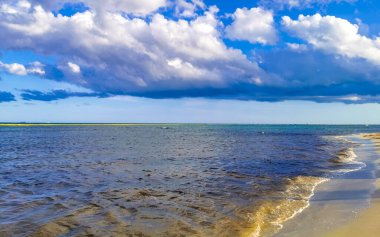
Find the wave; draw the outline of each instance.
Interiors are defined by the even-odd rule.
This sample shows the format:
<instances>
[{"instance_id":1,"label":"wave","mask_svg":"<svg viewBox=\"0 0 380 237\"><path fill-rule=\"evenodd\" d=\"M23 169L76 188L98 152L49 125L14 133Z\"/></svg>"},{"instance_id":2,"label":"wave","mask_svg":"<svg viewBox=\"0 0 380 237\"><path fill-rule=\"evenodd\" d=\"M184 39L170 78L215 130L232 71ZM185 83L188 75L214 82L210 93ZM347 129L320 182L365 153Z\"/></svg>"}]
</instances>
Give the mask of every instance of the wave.
<instances>
[{"instance_id":1,"label":"wave","mask_svg":"<svg viewBox=\"0 0 380 237\"><path fill-rule=\"evenodd\" d=\"M293 218L310 206L310 199L314 196L314 192L317 186L330 180L333 176L330 178L326 177L305 176L299 176L292 178L285 179L285 190L272 200L265 200L249 217L253 225L249 232L244 233L242 236L251 237L270 236L278 232L282 229L285 222ZM366 166L364 163L356 160L357 156L354 151L354 147L350 147L338 151L329 161L334 164L342 165L342 167L333 171L335 176L350 172L359 170ZM334 138L339 139L353 146L359 145L349 140L347 137L340 136Z\"/></svg>"},{"instance_id":2,"label":"wave","mask_svg":"<svg viewBox=\"0 0 380 237\"><path fill-rule=\"evenodd\" d=\"M300 213L310 205L310 199L314 194L315 188L320 184L329 180L330 179L318 177L299 176L291 179L284 179L285 185L284 191L275 198L263 202L249 217L253 225L249 232L243 234L242 236L253 237L264 235L274 234L283 228L283 223L293 218Z\"/></svg>"},{"instance_id":3,"label":"wave","mask_svg":"<svg viewBox=\"0 0 380 237\"><path fill-rule=\"evenodd\" d=\"M334 171L335 173L342 174L359 170L365 167L367 165L364 163L356 160L357 156L355 153L353 148L352 147L350 148L346 148L341 150L336 153L336 155L329 160L332 163L339 165L346 165L344 166L350 165L350 167L345 168L341 168L338 170Z\"/></svg>"}]
</instances>

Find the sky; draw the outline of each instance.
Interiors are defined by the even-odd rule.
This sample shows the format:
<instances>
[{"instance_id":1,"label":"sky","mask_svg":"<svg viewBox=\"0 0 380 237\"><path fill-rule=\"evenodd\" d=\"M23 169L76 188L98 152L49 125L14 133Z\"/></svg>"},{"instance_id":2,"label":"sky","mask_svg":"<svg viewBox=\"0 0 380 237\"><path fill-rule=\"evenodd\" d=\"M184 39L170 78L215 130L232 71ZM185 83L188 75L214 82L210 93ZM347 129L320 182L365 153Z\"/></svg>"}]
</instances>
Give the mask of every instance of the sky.
<instances>
[{"instance_id":1,"label":"sky","mask_svg":"<svg viewBox=\"0 0 380 237\"><path fill-rule=\"evenodd\" d=\"M380 1L373 0L143 0L0 0L0 122L104 122L243 123L380 124Z\"/></svg>"}]
</instances>

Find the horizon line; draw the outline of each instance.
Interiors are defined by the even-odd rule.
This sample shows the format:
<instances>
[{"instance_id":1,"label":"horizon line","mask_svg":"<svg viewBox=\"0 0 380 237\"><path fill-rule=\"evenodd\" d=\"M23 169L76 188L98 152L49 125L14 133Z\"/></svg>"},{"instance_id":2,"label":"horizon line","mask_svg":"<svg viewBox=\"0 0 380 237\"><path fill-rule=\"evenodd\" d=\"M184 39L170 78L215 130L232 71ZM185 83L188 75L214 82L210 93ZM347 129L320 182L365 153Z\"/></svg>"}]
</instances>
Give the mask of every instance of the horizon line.
<instances>
[{"instance_id":1,"label":"horizon line","mask_svg":"<svg viewBox=\"0 0 380 237\"><path fill-rule=\"evenodd\" d=\"M21 127L34 126L163 126L167 125L167 126L190 125L227 125L234 126L232 125L250 126L248 125L255 126L380 126L380 124L363 123L351 124L326 124L320 123L322 124L316 123L193 123L195 122L189 123L184 122L178 123L174 123L176 122L170 123L161 122L153 123L155 122L149 123L138 123L130 122L132 123L124 122L115 122L117 123L109 122L104 123L100 122L0 122L0 127L8 127L17 126Z\"/></svg>"}]
</instances>

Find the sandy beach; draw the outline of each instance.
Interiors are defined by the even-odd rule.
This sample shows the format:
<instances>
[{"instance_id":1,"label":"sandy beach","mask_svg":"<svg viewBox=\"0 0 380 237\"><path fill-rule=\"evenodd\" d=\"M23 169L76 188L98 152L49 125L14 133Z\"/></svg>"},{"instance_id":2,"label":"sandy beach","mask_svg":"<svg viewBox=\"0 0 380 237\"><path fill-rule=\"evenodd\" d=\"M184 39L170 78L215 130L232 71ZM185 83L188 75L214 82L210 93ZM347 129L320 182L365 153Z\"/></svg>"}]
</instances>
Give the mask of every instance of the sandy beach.
<instances>
[{"instance_id":1,"label":"sandy beach","mask_svg":"<svg viewBox=\"0 0 380 237\"><path fill-rule=\"evenodd\" d=\"M310 207L290 221L285 224L283 229L274 236L279 237L299 237L303 236L316 237L354 237L358 236L367 237L371 237L380 236L380 222L378 216L380 212L380 195L379 166L380 162L379 158L380 134L363 134L349 139L362 145L354 149L357 156L356 162L363 162L366 166L357 171L347 173L317 187L315 194L310 202Z\"/></svg>"},{"instance_id":2,"label":"sandy beach","mask_svg":"<svg viewBox=\"0 0 380 237\"><path fill-rule=\"evenodd\" d=\"M375 183L376 189L372 196L369 208L358 214L357 217L346 225L332 232L327 234L326 237L354 237L358 236L367 237L371 237L380 236L380 221L379 217L380 209L380 173L377 168L376 175L376 179ZM375 134L365 134L361 136L366 139L371 139L375 146L378 153L380 153L380 133ZM379 168L380 163L380 158L375 162Z\"/></svg>"}]
</instances>

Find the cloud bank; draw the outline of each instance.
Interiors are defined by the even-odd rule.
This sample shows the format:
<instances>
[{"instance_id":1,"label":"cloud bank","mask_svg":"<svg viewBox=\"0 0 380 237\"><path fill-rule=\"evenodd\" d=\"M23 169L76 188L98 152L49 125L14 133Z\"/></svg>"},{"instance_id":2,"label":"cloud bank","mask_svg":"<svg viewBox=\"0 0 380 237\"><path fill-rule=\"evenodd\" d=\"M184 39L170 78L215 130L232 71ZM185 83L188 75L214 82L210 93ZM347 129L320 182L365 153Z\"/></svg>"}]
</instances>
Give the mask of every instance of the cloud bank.
<instances>
[{"instance_id":1,"label":"cloud bank","mask_svg":"<svg viewBox=\"0 0 380 237\"><path fill-rule=\"evenodd\" d=\"M267 7L239 8L231 13L220 13L217 6L208 6L201 0L168 0L80 1L85 7L80 11L75 11L70 14L59 14L60 10L70 8L79 1L1 1L0 6L0 50L28 50L40 55L52 55L57 58L57 62L48 66L36 61L26 65L16 62L0 62L0 71L21 76L32 75L47 79L68 82L89 89L95 93L82 93L54 90L50 92L26 91L20 96L25 100L36 100L49 101L72 97L126 95L160 98L200 97L266 101L299 100L310 100L320 102L366 103L378 101L379 89L380 39L361 35L357 25L339 17L316 14L308 16L300 15L296 20L284 15L278 23L272 10ZM300 8L315 5L316 1L275 1L276 4ZM227 41L250 44L253 50L248 52ZM284 34L296 38L295 42L280 42ZM227 15L231 21L223 20ZM322 1L326 4L334 1ZM263 47L272 47L268 51Z\"/></svg>"},{"instance_id":2,"label":"cloud bank","mask_svg":"<svg viewBox=\"0 0 380 237\"><path fill-rule=\"evenodd\" d=\"M154 14L149 22L136 18L124 17L117 13L107 12L99 15L91 11L76 14L71 17L57 16L39 6L29 8L16 6L14 11L3 12L0 16L3 20L0 30L4 32L0 46L7 49L19 49L32 50L42 54L53 54L61 56L62 64L56 66L69 81L98 91L106 91L112 93L139 93L161 90L181 90L191 88L200 88L211 86L216 88L227 87L232 83L238 83L264 74L255 62L250 61L240 50L229 48L225 45L217 28L220 23L215 16L217 9L212 7L202 15L190 20L170 20L160 14Z\"/></svg>"}]
</instances>

